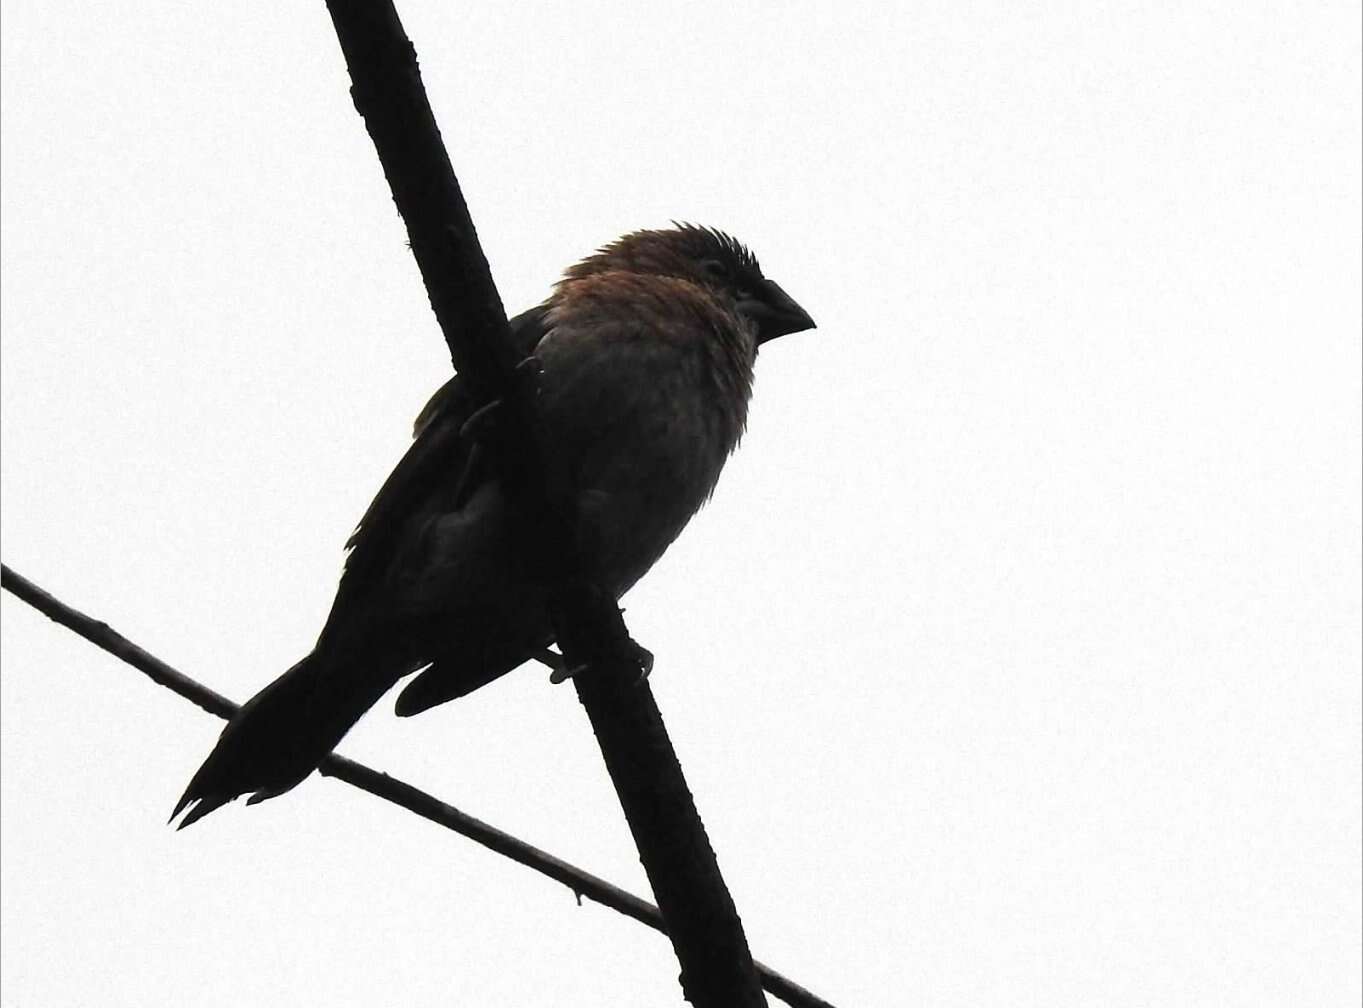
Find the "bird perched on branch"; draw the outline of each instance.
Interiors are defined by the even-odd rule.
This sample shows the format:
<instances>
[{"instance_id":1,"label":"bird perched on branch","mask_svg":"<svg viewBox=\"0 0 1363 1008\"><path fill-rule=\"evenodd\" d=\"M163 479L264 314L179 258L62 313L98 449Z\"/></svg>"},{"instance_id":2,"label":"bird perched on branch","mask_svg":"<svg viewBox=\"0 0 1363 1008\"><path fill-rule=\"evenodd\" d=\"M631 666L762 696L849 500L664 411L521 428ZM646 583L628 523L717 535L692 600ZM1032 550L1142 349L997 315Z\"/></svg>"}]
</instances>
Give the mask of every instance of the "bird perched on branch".
<instances>
[{"instance_id":1,"label":"bird perched on branch","mask_svg":"<svg viewBox=\"0 0 1363 1008\"><path fill-rule=\"evenodd\" d=\"M549 484L567 492L579 553L588 557L601 585L618 599L653 565L711 493L744 428L757 349L769 339L814 327L810 316L762 272L755 257L735 239L710 228L683 225L628 234L568 269L547 301L510 321L517 353L540 368L534 405ZM494 411L457 375L436 393L417 419L414 442L381 489L347 544L349 553L333 607L313 651L245 704L232 719L175 808L172 818L189 808L180 828L250 791L252 803L281 794L308 776L358 719L402 677L425 667L399 695L396 712L404 717L467 694L542 653L554 640L546 592L518 539L507 490L480 432Z\"/></svg>"}]
</instances>

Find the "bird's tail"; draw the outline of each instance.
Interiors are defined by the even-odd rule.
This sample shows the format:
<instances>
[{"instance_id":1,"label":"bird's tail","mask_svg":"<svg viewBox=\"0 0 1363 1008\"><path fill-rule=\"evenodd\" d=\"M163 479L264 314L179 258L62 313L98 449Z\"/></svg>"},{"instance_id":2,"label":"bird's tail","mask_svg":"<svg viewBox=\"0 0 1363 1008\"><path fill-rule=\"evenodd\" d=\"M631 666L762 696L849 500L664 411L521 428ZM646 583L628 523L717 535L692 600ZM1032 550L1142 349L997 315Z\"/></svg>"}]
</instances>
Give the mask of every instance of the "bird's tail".
<instances>
[{"instance_id":1,"label":"bird's tail","mask_svg":"<svg viewBox=\"0 0 1363 1008\"><path fill-rule=\"evenodd\" d=\"M314 652L300 661L242 706L223 731L215 747L193 777L171 816L172 820L188 807L189 811L178 828L183 828L245 793L252 792L248 805L282 794L297 785L313 771L367 709L374 704L393 681L365 682L361 677L342 674Z\"/></svg>"}]
</instances>

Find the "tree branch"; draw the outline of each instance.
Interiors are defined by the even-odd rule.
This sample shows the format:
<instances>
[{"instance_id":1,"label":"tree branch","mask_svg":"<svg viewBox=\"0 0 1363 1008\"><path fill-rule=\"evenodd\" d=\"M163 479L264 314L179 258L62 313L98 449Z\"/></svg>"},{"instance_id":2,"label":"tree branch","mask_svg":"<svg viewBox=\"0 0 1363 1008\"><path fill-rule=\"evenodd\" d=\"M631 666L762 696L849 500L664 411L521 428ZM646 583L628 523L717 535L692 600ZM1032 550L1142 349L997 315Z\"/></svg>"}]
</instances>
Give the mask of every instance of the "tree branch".
<instances>
[{"instance_id":1,"label":"tree branch","mask_svg":"<svg viewBox=\"0 0 1363 1008\"><path fill-rule=\"evenodd\" d=\"M652 904L588 872L472 816L403 781L332 752L321 765L320 772L412 812L569 887L579 899L584 896L666 935L661 914ZM104 623L70 607L7 566L0 564L0 586L59 624L141 672L155 682L221 719L229 720L239 705L163 662ZM754 963L764 989L796 1008L833 1008L829 1003L763 964Z\"/></svg>"},{"instance_id":2,"label":"tree branch","mask_svg":"<svg viewBox=\"0 0 1363 1008\"><path fill-rule=\"evenodd\" d=\"M683 993L698 1008L755 1008L765 1004L743 930L649 688L640 678L636 647L630 639L614 597L593 581L591 561L576 541L572 507L564 489L549 485L534 413L523 383L517 380L505 314L424 91L414 49L390 0L327 0L353 84L351 95L372 139L402 217L433 308L457 368L492 399L501 398L508 422L501 466L519 514L518 527L528 553L542 566L558 641L592 725L680 962Z\"/></svg>"}]
</instances>

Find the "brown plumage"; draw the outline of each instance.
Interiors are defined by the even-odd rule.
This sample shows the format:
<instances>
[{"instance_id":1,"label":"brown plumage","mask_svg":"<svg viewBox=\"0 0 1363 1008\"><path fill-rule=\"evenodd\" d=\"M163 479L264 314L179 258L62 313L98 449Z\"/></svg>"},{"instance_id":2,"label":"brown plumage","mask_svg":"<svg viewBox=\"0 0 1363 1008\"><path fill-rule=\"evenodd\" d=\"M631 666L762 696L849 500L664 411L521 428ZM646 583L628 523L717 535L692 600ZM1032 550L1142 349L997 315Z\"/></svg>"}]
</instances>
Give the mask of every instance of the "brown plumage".
<instances>
[{"instance_id":1,"label":"brown plumage","mask_svg":"<svg viewBox=\"0 0 1363 1008\"><path fill-rule=\"evenodd\" d=\"M510 322L518 353L537 358L543 368L537 400L553 485L572 488L579 541L604 583L618 598L650 568L710 494L744 427L757 347L769 338L813 327L810 317L762 273L754 257L734 239L711 229L684 225L627 235L567 270L548 300ZM243 705L189 785L171 818L190 806L182 827L249 791L251 803L283 793L305 778L365 711L402 677L427 665L398 698L397 713L406 716L465 694L508 672L554 641L543 592L514 544L504 489L477 436L479 404L457 376L437 392L417 419L414 443L382 487L347 545L351 549L333 607L313 652Z\"/></svg>"}]
</instances>

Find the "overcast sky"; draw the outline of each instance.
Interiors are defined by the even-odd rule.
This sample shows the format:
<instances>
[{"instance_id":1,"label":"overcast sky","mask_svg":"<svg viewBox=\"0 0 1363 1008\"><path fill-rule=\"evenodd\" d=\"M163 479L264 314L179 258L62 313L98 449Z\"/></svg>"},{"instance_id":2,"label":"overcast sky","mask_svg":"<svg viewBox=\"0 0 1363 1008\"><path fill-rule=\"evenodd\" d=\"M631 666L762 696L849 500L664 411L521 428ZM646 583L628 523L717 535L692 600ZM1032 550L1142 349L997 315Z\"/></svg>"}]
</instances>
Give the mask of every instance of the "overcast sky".
<instances>
[{"instance_id":1,"label":"overcast sky","mask_svg":"<svg viewBox=\"0 0 1363 1008\"><path fill-rule=\"evenodd\" d=\"M537 303L563 267L622 231L684 218L733 231L821 325L763 349L749 431L712 501L627 602L630 629L658 655L652 682L757 956L840 1006L1353 1005L1359 1003L1360 25L1357 4L455 4L401 0L433 104L509 310ZM308 650L331 601L347 534L405 446L413 416L450 367L321 3L3 3L3 559L22 573L223 693L243 700ZM327 779L250 810L236 804L178 835L164 821L221 724L5 595L3 603L3 1005L680 1005L676 963L665 939L465 840ZM341 748L642 895L648 886L574 692L529 667L468 699L401 722L383 700Z\"/></svg>"}]
</instances>

